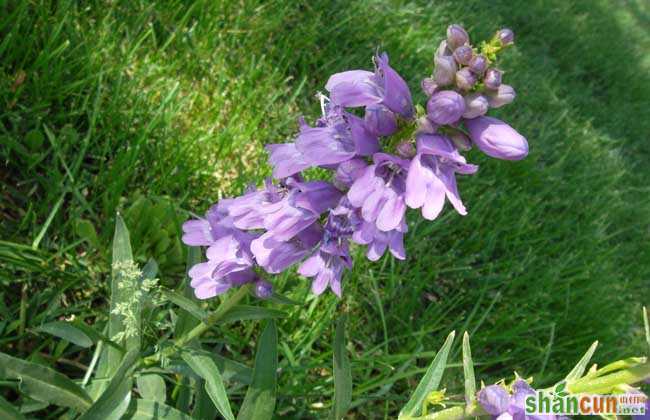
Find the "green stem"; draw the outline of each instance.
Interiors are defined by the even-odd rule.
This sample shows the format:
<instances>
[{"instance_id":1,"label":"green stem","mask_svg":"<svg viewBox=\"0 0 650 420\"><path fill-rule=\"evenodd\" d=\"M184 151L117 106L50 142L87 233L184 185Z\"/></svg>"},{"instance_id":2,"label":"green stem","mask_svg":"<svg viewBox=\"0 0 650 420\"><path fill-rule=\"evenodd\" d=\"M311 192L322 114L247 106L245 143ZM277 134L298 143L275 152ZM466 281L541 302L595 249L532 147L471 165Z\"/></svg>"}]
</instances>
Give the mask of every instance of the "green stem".
<instances>
[{"instance_id":1,"label":"green stem","mask_svg":"<svg viewBox=\"0 0 650 420\"><path fill-rule=\"evenodd\" d=\"M250 285L243 285L235 293L229 296L220 304L218 308L199 324L187 333L174 341L173 345L163 350L159 353L155 354L144 359L145 364L149 365L155 363L162 358L169 356L203 334L218 322L236 305L248 294Z\"/></svg>"},{"instance_id":2,"label":"green stem","mask_svg":"<svg viewBox=\"0 0 650 420\"><path fill-rule=\"evenodd\" d=\"M568 391L572 393L585 393L604 394L609 393L617 386L623 384L631 385L642 381L650 377L650 362L635 366L600 377L592 378L588 376L568 384Z\"/></svg>"}]
</instances>

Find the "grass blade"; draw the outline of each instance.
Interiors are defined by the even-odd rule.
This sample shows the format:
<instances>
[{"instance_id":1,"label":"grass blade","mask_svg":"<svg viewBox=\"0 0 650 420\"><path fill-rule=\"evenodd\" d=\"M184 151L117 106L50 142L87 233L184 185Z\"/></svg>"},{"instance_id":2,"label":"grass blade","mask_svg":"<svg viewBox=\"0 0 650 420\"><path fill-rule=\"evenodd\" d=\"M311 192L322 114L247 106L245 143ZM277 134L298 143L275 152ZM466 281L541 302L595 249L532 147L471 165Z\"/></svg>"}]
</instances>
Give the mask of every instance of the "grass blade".
<instances>
[{"instance_id":1,"label":"grass blade","mask_svg":"<svg viewBox=\"0 0 650 420\"><path fill-rule=\"evenodd\" d=\"M175 291L169 290L163 290L162 293L164 297L173 303L186 311L197 319L202 321L208 317L206 311L199 307L197 303Z\"/></svg>"},{"instance_id":2,"label":"grass blade","mask_svg":"<svg viewBox=\"0 0 650 420\"><path fill-rule=\"evenodd\" d=\"M164 403L166 399L166 385L164 380L160 375L154 374L144 374L137 377L136 381L139 393L144 399Z\"/></svg>"},{"instance_id":3,"label":"grass blade","mask_svg":"<svg viewBox=\"0 0 650 420\"><path fill-rule=\"evenodd\" d=\"M280 310L249 305L236 305L225 314L218 323L228 323L245 320L256 320L274 318L281 318L286 316L285 312Z\"/></svg>"},{"instance_id":4,"label":"grass blade","mask_svg":"<svg viewBox=\"0 0 650 420\"><path fill-rule=\"evenodd\" d=\"M334 384L335 388L333 409L332 414L335 420L343 418L347 412L352 399L352 382L351 369L346 350L346 344L345 329L346 317L342 316L337 321L333 348Z\"/></svg>"},{"instance_id":5,"label":"grass blade","mask_svg":"<svg viewBox=\"0 0 650 420\"><path fill-rule=\"evenodd\" d=\"M20 413L20 411L1 396L0 397L0 418L4 419L8 419L21 420L26 418Z\"/></svg>"},{"instance_id":6,"label":"grass blade","mask_svg":"<svg viewBox=\"0 0 650 420\"><path fill-rule=\"evenodd\" d=\"M78 420L84 420L118 418L127 410L130 400L131 390L133 383L133 374L139 355L139 350L130 350L124 357L110 381L106 389L97 400Z\"/></svg>"},{"instance_id":7,"label":"grass blade","mask_svg":"<svg viewBox=\"0 0 650 420\"><path fill-rule=\"evenodd\" d=\"M278 356L277 341L277 330L274 320L269 320L261 335L256 354L253 375L253 381L248 389L238 416L238 420L257 420L272 419L275 408L276 398Z\"/></svg>"},{"instance_id":8,"label":"grass blade","mask_svg":"<svg viewBox=\"0 0 650 420\"><path fill-rule=\"evenodd\" d=\"M436 390L442 378L446 365L450 349L456 333L452 331L448 336L445 342L437 354L409 400L399 414L399 419L410 418L420 415L422 408L422 403L430 392Z\"/></svg>"},{"instance_id":9,"label":"grass blade","mask_svg":"<svg viewBox=\"0 0 650 420\"><path fill-rule=\"evenodd\" d=\"M468 333L466 331L463 336L462 350L465 393L465 399L467 404L469 405L473 404L476 398L476 384L473 363Z\"/></svg>"},{"instance_id":10,"label":"grass blade","mask_svg":"<svg viewBox=\"0 0 650 420\"><path fill-rule=\"evenodd\" d=\"M64 375L61 374L48 367L15 358L4 353L0 353L0 378L7 379L20 380L20 391L26 395L37 400L47 402L59 406L70 407L82 411L86 409L92 404L92 400L85 391Z\"/></svg>"},{"instance_id":11,"label":"grass blade","mask_svg":"<svg viewBox=\"0 0 650 420\"><path fill-rule=\"evenodd\" d=\"M209 356L195 352L188 351L182 353L182 358L196 374L205 380L205 389L221 415L228 420L234 420L234 416L231 409L226 392L222 377L215 363Z\"/></svg>"},{"instance_id":12,"label":"grass blade","mask_svg":"<svg viewBox=\"0 0 650 420\"><path fill-rule=\"evenodd\" d=\"M44 332L63 339L69 342L85 348L91 347L93 344L93 340L89 337L85 333L68 322L58 321L54 321L42 325L35 330L37 331Z\"/></svg>"},{"instance_id":13,"label":"grass blade","mask_svg":"<svg viewBox=\"0 0 650 420\"><path fill-rule=\"evenodd\" d=\"M133 420L191 420L190 416L174 408L156 401L143 399L136 399L131 402L128 409L123 418Z\"/></svg>"},{"instance_id":14,"label":"grass blade","mask_svg":"<svg viewBox=\"0 0 650 420\"><path fill-rule=\"evenodd\" d=\"M579 379L584 373L588 364L592 357L598 345L598 341L595 341L590 347L580 360L565 378L566 381L570 381Z\"/></svg>"}]
</instances>

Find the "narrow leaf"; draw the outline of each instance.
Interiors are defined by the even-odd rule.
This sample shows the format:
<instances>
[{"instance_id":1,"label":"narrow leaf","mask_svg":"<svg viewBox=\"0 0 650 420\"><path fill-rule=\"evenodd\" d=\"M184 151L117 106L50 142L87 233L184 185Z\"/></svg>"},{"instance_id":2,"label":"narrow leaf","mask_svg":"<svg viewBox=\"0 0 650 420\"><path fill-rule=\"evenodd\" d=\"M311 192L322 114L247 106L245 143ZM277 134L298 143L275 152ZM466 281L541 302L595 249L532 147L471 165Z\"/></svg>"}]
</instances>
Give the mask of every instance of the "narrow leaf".
<instances>
[{"instance_id":1,"label":"narrow leaf","mask_svg":"<svg viewBox=\"0 0 650 420\"><path fill-rule=\"evenodd\" d=\"M399 417L415 417L421 415L422 404L429 393L437 389L445 369L449 352L455 336L455 332L450 333L442 347L437 353L434 359L409 400L401 411Z\"/></svg>"},{"instance_id":2,"label":"narrow leaf","mask_svg":"<svg viewBox=\"0 0 650 420\"><path fill-rule=\"evenodd\" d=\"M103 419L112 418L119 418L128 408L133 382L133 374L139 355L139 350L130 350L124 357L110 381L108 385L97 401L78 419L80 420Z\"/></svg>"},{"instance_id":3,"label":"narrow leaf","mask_svg":"<svg viewBox=\"0 0 650 420\"><path fill-rule=\"evenodd\" d=\"M647 307L644 306L643 308L644 324L646 340L648 347L648 357L650 357L650 324Z\"/></svg>"},{"instance_id":4,"label":"narrow leaf","mask_svg":"<svg viewBox=\"0 0 650 420\"><path fill-rule=\"evenodd\" d=\"M476 398L476 384L473 363L468 333L466 331L463 336L462 350L465 392L465 398L468 405L472 404Z\"/></svg>"},{"instance_id":5,"label":"narrow leaf","mask_svg":"<svg viewBox=\"0 0 650 420\"><path fill-rule=\"evenodd\" d=\"M278 354L277 343L277 329L273 320L269 320L261 335L257 348L253 376L253 382L248 389L238 416L238 420L259 420L272 419L275 408L276 398Z\"/></svg>"},{"instance_id":6,"label":"narrow leaf","mask_svg":"<svg viewBox=\"0 0 650 420\"><path fill-rule=\"evenodd\" d=\"M218 411L228 420L234 420L234 416L231 409L226 392L222 377L215 363L209 356L194 352L188 351L182 353L182 358L196 374L205 380L205 389L215 405Z\"/></svg>"},{"instance_id":7,"label":"narrow leaf","mask_svg":"<svg viewBox=\"0 0 650 420\"><path fill-rule=\"evenodd\" d=\"M94 342L84 332L67 322L58 321L54 321L42 325L35 330L37 331L44 332L63 339L69 342L85 348L92 346Z\"/></svg>"},{"instance_id":8,"label":"narrow leaf","mask_svg":"<svg viewBox=\"0 0 650 420\"><path fill-rule=\"evenodd\" d=\"M20 412L17 408L12 405L0 395L0 419L9 419L20 420L25 418Z\"/></svg>"},{"instance_id":9,"label":"narrow leaf","mask_svg":"<svg viewBox=\"0 0 650 420\"><path fill-rule=\"evenodd\" d=\"M351 369L346 350L346 345L345 328L346 316L338 318L337 322L333 347L333 356L334 384L335 388L333 410L333 417L338 420L344 417L350 405L352 397L352 382Z\"/></svg>"},{"instance_id":10,"label":"narrow leaf","mask_svg":"<svg viewBox=\"0 0 650 420\"><path fill-rule=\"evenodd\" d=\"M245 320L256 320L274 318L280 318L286 316L286 313L280 310L248 305L236 305L231 309L221 318L220 323L227 323Z\"/></svg>"},{"instance_id":11,"label":"narrow leaf","mask_svg":"<svg viewBox=\"0 0 650 420\"><path fill-rule=\"evenodd\" d=\"M189 313L197 319L203 321L207 316L206 311L199 307L196 302L191 300L177 292L170 290L163 290L162 293L164 297Z\"/></svg>"},{"instance_id":12,"label":"narrow leaf","mask_svg":"<svg viewBox=\"0 0 650 420\"><path fill-rule=\"evenodd\" d=\"M164 379L160 375L154 374L144 374L137 377L136 381L139 393L146 400L151 400L164 403L166 399L166 385Z\"/></svg>"},{"instance_id":13,"label":"narrow leaf","mask_svg":"<svg viewBox=\"0 0 650 420\"><path fill-rule=\"evenodd\" d=\"M190 286L190 279L188 273L193 266L201 262L202 256L202 252L200 247L189 247L186 264L186 275L179 290L185 298L191 301L193 297L193 292ZM174 333L176 337L181 336L190 331L194 327L200 323L195 317L185 310L180 310L175 324Z\"/></svg>"},{"instance_id":14,"label":"narrow leaf","mask_svg":"<svg viewBox=\"0 0 650 420\"><path fill-rule=\"evenodd\" d=\"M566 381L571 381L579 379L584 373L598 345L598 341L595 341L590 347L580 360L565 378Z\"/></svg>"},{"instance_id":15,"label":"narrow leaf","mask_svg":"<svg viewBox=\"0 0 650 420\"><path fill-rule=\"evenodd\" d=\"M136 399L131 401L130 405L123 418L125 419L140 420L191 420L190 416L174 408L156 401L143 399Z\"/></svg>"},{"instance_id":16,"label":"narrow leaf","mask_svg":"<svg viewBox=\"0 0 650 420\"><path fill-rule=\"evenodd\" d=\"M20 391L26 395L37 400L47 402L59 406L68 407L83 411L91 405L92 401L86 392L67 377L47 367L10 356L4 353L0 353L0 378L8 379L20 380Z\"/></svg>"}]
</instances>

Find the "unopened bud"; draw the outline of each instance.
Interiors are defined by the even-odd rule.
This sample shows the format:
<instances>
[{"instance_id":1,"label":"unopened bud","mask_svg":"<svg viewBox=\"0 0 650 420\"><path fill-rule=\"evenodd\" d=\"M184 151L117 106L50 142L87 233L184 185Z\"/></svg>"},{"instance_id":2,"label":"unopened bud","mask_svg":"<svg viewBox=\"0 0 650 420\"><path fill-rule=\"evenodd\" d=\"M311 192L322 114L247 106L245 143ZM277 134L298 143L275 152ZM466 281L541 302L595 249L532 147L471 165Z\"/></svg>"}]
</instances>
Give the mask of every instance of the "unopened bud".
<instances>
[{"instance_id":1,"label":"unopened bud","mask_svg":"<svg viewBox=\"0 0 650 420\"><path fill-rule=\"evenodd\" d=\"M502 72L496 69L491 68L486 71L484 78L484 83L485 87L489 89L494 90L498 89L501 84L502 80Z\"/></svg>"},{"instance_id":2,"label":"unopened bud","mask_svg":"<svg viewBox=\"0 0 650 420\"><path fill-rule=\"evenodd\" d=\"M509 45L513 43L514 41L514 33L511 29L505 28L503 28L497 32L497 37L503 46Z\"/></svg>"},{"instance_id":3,"label":"unopened bud","mask_svg":"<svg viewBox=\"0 0 650 420\"><path fill-rule=\"evenodd\" d=\"M453 50L464 44L469 43L469 37L467 33L463 27L454 23L447 28L447 42L450 48Z\"/></svg>"},{"instance_id":4,"label":"unopened bud","mask_svg":"<svg viewBox=\"0 0 650 420\"><path fill-rule=\"evenodd\" d=\"M516 95L514 88L511 85L501 84L496 91L486 92L488 101L490 107L495 108L499 108L510 103L515 99Z\"/></svg>"},{"instance_id":5,"label":"unopened bud","mask_svg":"<svg viewBox=\"0 0 650 420\"><path fill-rule=\"evenodd\" d=\"M478 117L486 114L489 108L488 100L483 94L479 93L472 93L464 96L465 102L465 111L462 116L466 119L470 119Z\"/></svg>"},{"instance_id":6,"label":"unopened bud","mask_svg":"<svg viewBox=\"0 0 650 420\"><path fill-rule=\"evenodd\" d=\"M488 63L486 57L482 55L475 55L470 61L469 65L469 69L474 73L480 76L484 73L487 67Z\"/></svg>"},{"instance_id":7,"label":"unopened bud","mask_svg":"<svg viewBox=\"0 0 650 420\"><path fill-rule=\"evenodd\" d=\"M439 86L437 84L433 78L424 78L421 83L421 87L425 94L429 97L435 93L438 89Z\"/></svg>"},{"instance_id":8,"label":"unopened bud","mask_svg":"<svg viewBox=\"0 0 650 420\"><path fill-rule=\"evenodd\" d=\"M271 284L265 280L259 279L254 284L254 288L253 292L255 296L261 299L266 299L272 296L273 292L273 288Z\"/></svg>"},{"instance_id":9,"label":"unopened bud","mask_svg":"<svg viewBox=\"0 0 650 420\"><path fill-rule=\"evenodd\" d=\"M446 86L451 84L454 82L455 76L457 70L457 66L453 56L436 56L434 59L435 68L434 69L434 80L437 85L442 86Z\"/></svg>"},{"instance_id":10,"label":"unopened bud","mask_svg":"<svg viewBox=\"0 0 650 420\"><path fill-rule=\"evenodd\" d=\"M473 56L473 51L471 47L466 45L462 45L454 51L453 55L456 61L460 64L464 65L468 65L471 60Z\"/></svg>"},{"instance_id":11,"label":"unopened bud","mask_svg":"<svg viewBox=\"0 0 650 420\"><path fill-rule=\"evenodd\" d=\"M455 91L449 90L440 91L431 96L427 103L427 114L433 123L441 125L451 124L454 123L460 119L465 109L465 105L463 97Z\"/></svg>"},{"instance_id":12,"label":"unopened bud","mask_svg":"<svg viewBox=\"0 0 650 420\"><path fill-rule=\"evenodd\" d=\"M476 83L476 76L467 68L463 68L456 72L456 85L462 90L469 91Z\"/></svg>"}]
</instances>

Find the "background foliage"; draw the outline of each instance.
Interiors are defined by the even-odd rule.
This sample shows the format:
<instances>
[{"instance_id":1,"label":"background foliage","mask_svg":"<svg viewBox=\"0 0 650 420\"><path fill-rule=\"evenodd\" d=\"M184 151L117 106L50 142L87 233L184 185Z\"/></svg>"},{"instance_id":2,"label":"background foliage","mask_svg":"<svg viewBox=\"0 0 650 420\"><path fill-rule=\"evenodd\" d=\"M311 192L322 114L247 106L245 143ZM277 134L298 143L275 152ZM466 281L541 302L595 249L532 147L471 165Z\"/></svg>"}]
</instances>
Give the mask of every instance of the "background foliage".
<instances>
[{"instance_id":1,"label":"background foliage","mask_svg":"<svg viewBox=\"0 0 650 420\"><path fill-rule=\"evenodd\" d=\"M313 95L334 71L371 66L370 57L377 48L388 51L392 63L416 92L420 78L431 72L431 57L449 22L461 22L474 38L488 38L500 24L515 29L517 45L505 55L506 80L518 90L517 104L499 111L530 140L531 154L523 163L498 162L470 152L469 160L482 165L479 174L461 181L460 190L470 213L465 219L450 211L434 222L411 221L406 264L385 257L378 263L360 262L345 280L344 298L309 296L307 282L293 275L278 279L277 289L302 304L289 307L287 317L277 322L279 345L278 414L297 417L322 417L333 395L332 340L337 315L347 313L348 348L354 383L352 406L359 418L394 415L450 330L470 330L477 377L495 380L517 370L547 385L565 374L595 338L602 343L597 359L632 355L642 342L638 319L641 303L649 301L650 259L650 197L648 193L650 113L650 8L640 0L512 1L415 2L364 0L356 2L146 1L75 2L0 1L0 140L1 144L0 351L54 368L75 379L82 379L93 353L73 341L54 338L40 327L51 322L74 319L100 331L107 322L111 246L116 210L123 213L132 237L135 258L142 266L150 256L158 260L160 283L173 288L181 283L188 251L178 243L179 224L193 211L200 213L220 197L239 193L250 180L260 181L271 172L264 164L262 145L291 137L301 110L314 119L319 109ZM252 366L261 326L248 320L218 328L206 343L219 354ZM183 384L167 376L171 404L182 405ZM237 407L244 401L244 389L227 380L232 404ZM155 325L173 322L163 304ZM462 369L454 369L446 379L462 386ZM4 398L14 401L18 395L1 381ZM144 341L154 343L160 332L150 327ZM450 362L460 362L460 348L453 346Z\"/></svg>"}]
</instances>

